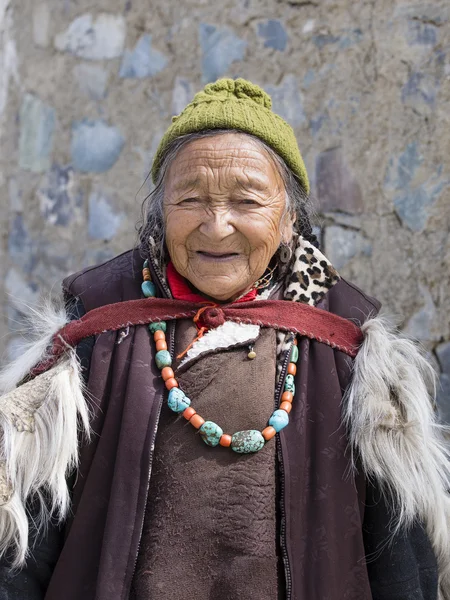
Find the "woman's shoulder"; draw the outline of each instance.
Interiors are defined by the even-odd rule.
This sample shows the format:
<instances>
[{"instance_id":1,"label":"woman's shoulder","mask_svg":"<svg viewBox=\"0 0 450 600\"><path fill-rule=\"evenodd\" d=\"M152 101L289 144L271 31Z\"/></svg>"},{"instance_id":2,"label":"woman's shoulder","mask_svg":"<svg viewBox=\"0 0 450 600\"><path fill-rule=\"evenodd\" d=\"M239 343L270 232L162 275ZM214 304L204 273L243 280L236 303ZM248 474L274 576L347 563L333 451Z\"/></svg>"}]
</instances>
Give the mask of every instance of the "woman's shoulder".
<instances>
[{"instance_id":1,"label":"woman's shoulder","mask_svg":"<svg viewBox=\"0 0 450 600\"><path fill-rule=\"evenodd\" d=\"M138 247L126 251L102 263L87 267L66 277L62 283L63 292L66 302L70 302L74 297L82 302L85 312L104 305L140 297L140 286L142 275L142 257Z\"/></svg>"}]
</instances>

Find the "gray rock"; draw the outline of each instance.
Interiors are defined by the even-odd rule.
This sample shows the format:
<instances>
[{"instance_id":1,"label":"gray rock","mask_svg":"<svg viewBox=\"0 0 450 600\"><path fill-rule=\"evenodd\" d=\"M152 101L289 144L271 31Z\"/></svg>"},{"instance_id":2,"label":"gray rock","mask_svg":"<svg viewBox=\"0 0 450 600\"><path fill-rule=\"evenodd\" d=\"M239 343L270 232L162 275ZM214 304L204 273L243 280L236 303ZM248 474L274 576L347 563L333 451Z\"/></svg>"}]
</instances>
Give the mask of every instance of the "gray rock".
<instances>
[{"instance_id":1,"label":"gray rock","mask_svg":"<svg viewBox=\"0 0 450 600\"><path fill-rule=\"evenodd\" d=\"M446 342L437 346L435 350L439 363L442 372L450 376L450 342Z\"/></svg>"},{"instance_id":2,"label":"gray rock","mask_svg":"<svg viewBox=\"0 0 450 600\"><path fill-rule=\"evenodd\" d=\"M416 142L413 142L407 145L403 153L399 157L397 162L392 157L389 163L387 174L385 180L385 185L392 189L400 190L409 189L419 167L423 163L423 158L420 153Z\"/></svg>"},{"instance_id":3,"label":"gray rock","mask_svg":"<svg viewBox=\"0 0 450 600\"><path fill-rule=\"evenodd\" d=\"M443 423L450 425L450 375L446 374L442 374L439 379L438 390L437 389L436 401L438 409L439 420Z\"/></svg>"},{"instance_id":4,"label":"gray rock","mask_svg":"<svg viewBox=\"0 0 450 600\"><path fill-rule=\"evenodd\" d=\"M315 175L317 195L321 212L338 211L349 213L361 213L364 209L362 195L360 187L347 166L342 152L340 148L332 148L319 154L316 160L316 173Z\"/></svg>"},{"instance_id":5,"label":"gray rock","mask_svg":"<svg viewBox=\"0 0 450 600\"><path fill-rule=\"evenodd\" d=\"M422 341L432 341L438 338L437 333L434 329L435 327L437 316L436 308L429 290L423 286L419 286L423 299L423 306L415 313L411 317L408 321L404 329L405 333L415 339Z\"/></svg>"},{"instance_id":6,"label":"gray rock","mask_svg":"<svg viewBox=\"0 0 450 600\"><path fill-rule=\"evenodd\" d=\"M193 87L191 82L183 77L177 76L175 79L175 83L173 92L172 97L172 114L177 115L182 112L182 111L191 100L192 100L194 93Z\"/></svg>"},{"instance_id":7,"label":"gray rock","mask_svg":"<svg viewBox=\"0 0 450 600\"><path fill-rule=\"evenodd\" d=\"M71 153L73 166L77 170L83 172L91 172L100 173L109 170L117 161L125 143L125 139L117 127L109 125L102 120L91 121L87 120L73 122L72 130Z\"/></svg>"},{"instance_id":8,"label":"gray rock","mask_svg":"<svg viewBox=\"0 0 450 600\"><path fill-rule=\"evenodd\" d=\"M32 271L34 264L36 245L31 237L28 229L24 222L23 215L20 213L16 213L11 220L8 235L8 254L12 261L28 273Z\"/></svg>"},{"instance_id":9,"label":"gray rock","mask_svg":"<svg viewBox=\"0 0 450 600\"><path fill-rule=\"evenodd\" d=\"M238 37L229 27L218 27L204 23L200 23L199 30L200 43L202 52L202 79L204 83L211 82L226 74L229 68L234 61L243 60L248 42Z\"/></svg>"},{"instance_id":10,"label":"gray rock","mask_svg":"<svg viewBox=\"0 0 450 600\"><path fill-rule=\"evenodd\" d=\"M53 108L45 104L35 95L26 93L23 98L20 110L19 168L36 172L43 172L50 167L54 136L55 120L55 112Z\"/></svg>"},{"instance_id":11,"label":"gray rock","mask_svg":"<svg viewBox=\"0 0 450 600\"><path fill-rule=\"evenodd\" d=\"M271 19L258 24L258 35L264 39L264 46L276 49L277 50L284 51L286 47L288 39L287 33L282 23L278 20L273 20Z\"/></svg>"},{"instance_id":12,"label":"gray rock","mask_svg":"<svg viewBox=\"0 0 450 600\"><path fill-rule=\"evenodd\" d=\"M272 98L273 110L293 126L298 126L305 122L306 118L303 105L303 97L299 89L298 82L294 75L289 74L284 77L282 82L279 86L265 85L265 89Z\"/></svg>"},{"instance_id":13,"label":"gray rock","mask_svg":"<svg viewBox=\"0 0 450 600\"><path fill-rule=\"evenodd\" d=\"M89 197L88 235L92 238L102 240L109 240L114 237L125 219L125 214L116 210L113 202L110 197L100 190L94 190Z\"/></svg>"},{"instance_id":14,"label":"gray rock","mask_svg":"<svg viewBox=\"0 0 450 600\"><path fill-rule=\"evenodd\" d=\"M402 89L401 96L402 102L407 106L411 107L421 114L426 115L430 115L433 113L439 82L434 76L429 73L423 73L413 72Z\"/></svg>"},{"instance_id":15,"label":"gray rock","mask_svg":"<svg viewBox=\"0 0 450 600\"><path fill-rule=\"evenodd\" d=\"M9 301L13 307L22 313L28 314L27 307L36 305L39 298L39 293L35 284L26 281L21 273L13 267L8 270L5 279L5 289L9 296Z\"/></svg>"},{"instance_id":16,"label":"gray rock","mask_svg":"<svg viewBox=\"0 0 450 600\"><path fill-rule=\"evenodd\" d=\"M57 35L54 41L54 45L57 50L70 53L81 58L92 60L113 59L121 56L123 52L126 34L126 23L125 18L121 15L115 15L103 13L99 15L95 20L89 12L76 18L69 26L67 30Z\"/></svg>"},{"instance_id":17,"label":"gray rock","mask_svg":"<svg viewBox=\"0 0 450 600\"><path fill-rule=\"evenodd\" d=\"M406 38L409 44L412 45L434 46L437 44L438 30L435 25L428 23L410 19L407 24Z\"/></svg>"},{"instance_id":18,"label":"gray rock","mask_svg":"<svg viewBox=\"0 0 450 600\"><path fill-rule=\"evenodd\" d=\"M9 207L11 212L23 212L23 201L22 194L19 188L16 178L11 177L8 183L9 203Z\"/></svg>"},{"instance_id":19,"label":"gray rock","mask_svg":"<svg viewBox=\"0 0 450 600\"><path fill-rule=\"evenodd\" d=\"M372 247L369 240L357 231L346 229L339 226L332 225L325 228L324 236L325 240L325 253L333 265L337 270L341 269L354 257L358 255L363 255L370 256L372 251Z\"/></svg>"},{"instance_id":20,"label":"gray rock","mask_svg":"<svg viewBox=\"0 0 450 600\"><path fill-rule=\"evenodd\" d=\"M40 203L40 210L42 215L47 221L53 225L66 226L70 224L74 217L76 211L80 209L82 205L83 199L81 191L75 187L73 169L69 166L64 167L54 164L42 183L40 188L37 193Z\"/></svg>"},{"instance_id":21,"label":"gray rock","mask_svg":"<svg viewBox=\"0 0 450 600\"><path fill-rule=\"evenodd\" d=\"M45 2L41 2L33 6L33 12L32 16L33 22L33 40L35 45L42 48L47 48L50 44L50 10L48 4Z\"/></svg>"},{"instance_id":22,"label":"gray rock","mask_svg":"<svg viewBox=\"0 0 450 600\"><path fill-rule=\"evenodd\" d=\"M156 50L151 47L151 34L144 34L138 41L135 47L132 51L126 50L124 54L119 74L120 77L127 78L139 78L152 77L164 69L168 63L168 58L162 53Z\"/></svg>"},{"instance_id":23,"label":"gray rock","mask_svg":"<svg viewBox=\"0 0 450 600\"><path fill-rule=\"evenodd\" d=\"M108 74L106 70L99 65L87 63L80 63L75 65L74 70L74 76L82 93L94 100L100 100L105 97L108 78Z\"/></svg>"},{"instance_id":24,"label":"gray rock","mask_svg":"<svg viewBox=\"0 0 450 600\"><path fill-rule=\"evenodd\" d=\"M109 260L114 257L118 253L108 246L105 246L101 248L91 248L87 249L84 257L82 267L84 268L86 267L103 263Z\"/></svg>"},{"instance_id":25,"label":"gray rock","mask_svg":"<svg viewBox=\"0 0 450 600\"><path fill-rule=\"evenodd\" d=\"M424 187L421 186L417 188L409 191L405 194L394 198L394 206L397 213L403 223L413 231L421 232L425 228L428 217L428 213L427 209L433 202L433 198L429 195Z\"/></svg>"}]
</instances>

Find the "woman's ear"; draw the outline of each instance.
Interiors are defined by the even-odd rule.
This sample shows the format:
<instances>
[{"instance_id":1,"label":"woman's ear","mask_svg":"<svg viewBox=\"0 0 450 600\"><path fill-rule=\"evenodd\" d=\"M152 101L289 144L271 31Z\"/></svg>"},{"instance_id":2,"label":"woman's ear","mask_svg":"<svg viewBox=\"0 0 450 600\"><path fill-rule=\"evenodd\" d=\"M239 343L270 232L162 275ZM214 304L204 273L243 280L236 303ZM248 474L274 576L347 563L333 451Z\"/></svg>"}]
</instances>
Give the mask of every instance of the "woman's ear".
<instances>
[{"instance_id":1,"label":"woman's ear","mask_svg":"<svg viewBox=\"0 0 450 600\"><path fill-rule=\"evenodd\" d=\"M290 244L294 233L294 224L296 220L295 214L289 213L284 216L282 220L280 234L281 232L281 242L285 244Z\"/></svg>"}]
</instances>

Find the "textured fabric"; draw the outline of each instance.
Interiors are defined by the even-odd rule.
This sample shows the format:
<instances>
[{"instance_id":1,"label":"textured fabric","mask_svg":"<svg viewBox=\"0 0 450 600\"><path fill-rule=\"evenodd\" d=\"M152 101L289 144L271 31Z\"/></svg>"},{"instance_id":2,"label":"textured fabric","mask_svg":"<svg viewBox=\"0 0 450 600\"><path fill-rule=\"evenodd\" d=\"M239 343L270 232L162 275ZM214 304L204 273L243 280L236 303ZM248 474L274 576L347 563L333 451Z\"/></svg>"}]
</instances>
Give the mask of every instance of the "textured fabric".
<instances>
[{"instance_id":1,"label":"textured fabric","mask_svg":"<svg viewBox=\"0 0 450 600\"><path fill-rule=\"evenodd\" d=\"M161 411L156 442L147 507L131 600L222 600L226 598L239 598L243 600L278 600L275 496L275 442L268 444L258 453L246 456L238 456L228 448L208 448L182 416L177 417L165 405ZM274 330L265 330L255 344L256 360L247 360L248 347L210 354L175 372L181 387L192 399L194 408L206 419L217 423L228 433L248 429L263 429L274 407L276 337ZM195 328L180 321L177 331L176 353L193 337Z\"/></svg>"},{"instance_id":2,"label":"textured fabric","mask_svg":"<svg viewBox=\"0 0 450 600\"><path fill-rule=\"evenodd\" d=\"M169 262L167 266L166 277L171 292L174 299L195 302L205 302L205 298L191 289L187 281L176 270L172 262ZM244 295L233 302L244 302L254 300L257 294L257 289L252 289Z\"/></svg>"},{"instance_id":3,"label":"textured fabric","mask_svg":"<svg viewBox=\"0 0 450 600\"><path fill-rule=\"evenodd\" d=\"M355 323L309 305L297 303L291 304L283 301L261 300L257 302L251 301L207 308L202 314L202 323L208 327L215 327L227 320L239 323L249 323L288 332L294 332L327 345L334 349L338 349L352 357L356 356L362 337L360 329ZM59 357L66 352L68 345L74 347L83 339L107 331L113 332L134 325L144 325L154 321L171 320L194 317L200 308L204 308L206 304L156 298L141 299L111 304L94 309L80 319L67 324L54 336L51 357L38 365L31 371L33 377L43 373L56 363Z\"/></svg>"},{"instance_id":4,"label":"textured fabric","mask_svg":"<svg viewBox=\"0 0 450 600\"><path fill-rule=\"evenodd\" d=\"M167 146L175 139L186 134L211 129L236 129L254 135L262 140L280 155L298 178L308 194L310 188L305 165L299 150L293 129L279 116L272 111L271 97L258 86L240 78L235 80L231 79L220 79L214 83L207 84L204 89L196 94L192 102L188 104L181 114L172 118L172 123L164 135L157 150L152 169L153 183L157 180L161 161Z\"/></svg>"}]
</instances>

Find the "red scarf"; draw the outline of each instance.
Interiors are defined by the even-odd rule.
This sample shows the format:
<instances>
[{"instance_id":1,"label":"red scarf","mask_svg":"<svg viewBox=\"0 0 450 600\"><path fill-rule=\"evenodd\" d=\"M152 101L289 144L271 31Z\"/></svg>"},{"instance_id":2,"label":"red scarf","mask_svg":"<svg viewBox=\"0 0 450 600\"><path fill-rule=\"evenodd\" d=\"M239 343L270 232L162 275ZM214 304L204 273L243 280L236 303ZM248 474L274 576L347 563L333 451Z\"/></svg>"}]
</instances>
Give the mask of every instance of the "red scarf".
<instances>
[{"instance_id":1,"label":"red scarf","mask_svg":"<svg viewBox=\"0 0 450 600\"><path fill-rule=\"evenodd\" d=\"M206 302L206 299L202 296L192 291L187 282L176 270L172 262L168 262L166 275L169 286L174 299L179 300L183 300L193 302ZM255 299L257 294L257 289L251 289L248 293L229 304L251 301Z\"/></svg>"}]
</instances>

